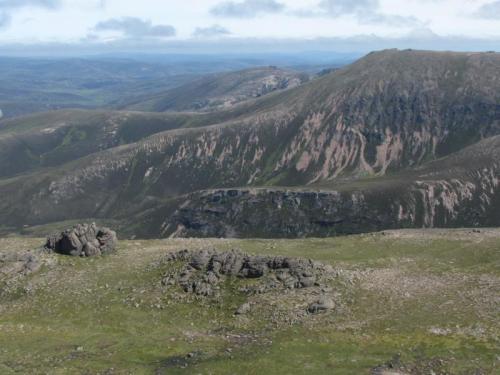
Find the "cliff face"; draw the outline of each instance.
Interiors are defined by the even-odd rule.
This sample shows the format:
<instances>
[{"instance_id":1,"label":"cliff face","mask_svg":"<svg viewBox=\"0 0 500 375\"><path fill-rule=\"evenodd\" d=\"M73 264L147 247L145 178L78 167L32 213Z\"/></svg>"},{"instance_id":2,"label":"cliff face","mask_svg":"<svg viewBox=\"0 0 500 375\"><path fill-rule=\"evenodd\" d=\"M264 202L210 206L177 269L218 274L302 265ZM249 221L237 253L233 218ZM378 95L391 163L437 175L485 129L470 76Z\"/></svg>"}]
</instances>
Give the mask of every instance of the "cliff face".
<instances>
[{"instance_id":1,"label":"cliff face","mask_svg":"<svg viewBox=\"0 0 500 375\"><path fill-rule=\"evenodd\" d=\"M142 236L215 237L283 237L330 236L338 234L349 234L398 228L467 227L497 226L500 206L500 135L478 143L448 157L425 165L417 169L390 176L349 183L328 189L311 188L307 189L263 188L220 189L197 192L181 198L168 205L158 207L149 212L151 220Z\"/></svg>"},{"instance_id":2,"label":"cliff face","mask_svg":"<svg viewBox=\"0 0 500 375\"><path fill-rule=\"evenodd\" d=\"M475 178L464 180L457 179L428 181L416 181L407 185L389 188L381 191L374 190L356 191L297 191L273 189L237 189L206 191L192 194L182 201L174 213L155 223L147 230L154 231L143 235L185 237L317 237L366 232L400 228L467 227L497 226L500 195L497 165L496 170L490 169L475 172Z\"/></svg>"},{"instance_id":3,"label":"cliff face","mask_svg":"<svg viewBox=\"0 0 500 375\"><path fill-rule=\"evenodd\" d=\"M179 209L162 223L160 236L189 237L263 237L267 238L280 237L329 236L336 234L375 230L391 219L389 212L380 213L369 210L363 193L342 194L335 191L296 191L273 189L252 190L243 189L239 190L217 190L192 194L181 204Z\"/></svg>"},{"instance_id":4,"label":"cliff face","mask_svg":"<svg viewBox=\"0 0 500 375\"><path fill-rule=\"evenodd\" d=\"M54 168L0 181L0 193L10 199L0 202L0 221L13 225L33 224L82 217L123 218L153 214L168 201L169 210L161 220L161 224L177 210L164 234L180 233L195 234L189 227L193 222L199 235L232 234L245 235L274 233L278 235L322 235L403 226L475 225L477 204L482 204L480 216L488 217L487 199L495 200L497 165L489 164L485 173L478 164L451 174L441 174L449 168L429 161L460 152L469 146L500 133L500 55L492 53L481 54L384 51L372 54L350 66L298 87L210 115L184 115L180 118L156 118L150 132L137 131L148 118L146 113L131 126L118 125L116 143L61 164ZM367 177L380 179L366 187L336 188L339 181L365 181ZM210 190L238 190L237 200L230 196L213 203ZM408 182L385 177L401 173L411 173ZM257 222L259 216L271 217L279 223L275 228L267 222ZM192 194L182 210L170 205L183 200L186 194ZM251 218L250 223L230 224L241 216ZM205 204L224 213L204 213ZM327 192L315 193L317 185L326 187ZM274 187L266 193L258 187ZM478 159L474 154L464 162ZM287 222L285 212L295 223Z\"/></svg>"}]
</instances>

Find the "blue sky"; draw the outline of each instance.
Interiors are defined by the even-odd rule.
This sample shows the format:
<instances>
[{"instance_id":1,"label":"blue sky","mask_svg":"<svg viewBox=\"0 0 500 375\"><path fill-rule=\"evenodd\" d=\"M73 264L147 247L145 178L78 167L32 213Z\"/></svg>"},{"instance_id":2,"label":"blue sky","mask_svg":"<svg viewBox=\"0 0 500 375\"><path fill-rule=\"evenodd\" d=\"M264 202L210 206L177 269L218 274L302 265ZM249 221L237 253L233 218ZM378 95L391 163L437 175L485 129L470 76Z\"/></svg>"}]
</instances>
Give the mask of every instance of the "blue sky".
<instances>
[{"instance_id":1,"label":"blue sky","mask_svg":"<svg viewBox=\"0 0 500 375\"><path fill-rule=\"evenodd\" d=\"M447 42L465 49L497 49L500 41L500 0L181 0L0 0L0 46L18 46L69 45L73 48L105 48L110 45L118 49L136 48L159 49L172 47L233 46L245 43L250 46L290 45L314 46L345 49L351 44L354 50L373 43L390 46L421 46L444 48Z\"/></svg>"}]
</instances>

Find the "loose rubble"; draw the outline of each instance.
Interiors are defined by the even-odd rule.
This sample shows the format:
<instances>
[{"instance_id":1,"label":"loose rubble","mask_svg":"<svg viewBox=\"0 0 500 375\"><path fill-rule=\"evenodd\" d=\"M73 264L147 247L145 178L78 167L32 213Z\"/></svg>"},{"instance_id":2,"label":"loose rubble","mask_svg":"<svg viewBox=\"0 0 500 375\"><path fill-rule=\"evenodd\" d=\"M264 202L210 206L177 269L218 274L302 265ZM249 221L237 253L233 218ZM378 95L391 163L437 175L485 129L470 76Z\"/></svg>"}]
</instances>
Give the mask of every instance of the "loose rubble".
<instances>
[{"instance_id":1,"label":"loose rubble","mask_svg":"<svg viewBox=\"0 0 500 375\"><path fill-rule=\"evenodd\" d=\"M9 295L18 295L19 292L26 293L32 293L32 288L29 282L25 283L31 275L37 273L44 266L52 266L54 261L42 253L35 251L26 251L15 253L10 251L6 252L2 251L0 254L0 313L2 309L3 298Z\"/></svg>"},{"instance_id":2,"label":"loose rubble","mask_svg":"<svg viewBox=\"0 0 500 375\"><path fill-rule=\"evenodd\" d=\"M442 375L446 375L450 373L446 369L446 362L439 358L422 358L412 363L404 363L401 358L400 354L396 354L393 358L384 364L373 368L370 373L372 375L422 375L427 374ZM479 369L469 373L472 374L477 374L479 375L487 373Z\"/></svg>"},{"instance_id":3,"label":"loose rubble","mask_svg":"<svg viewBox=\"0 0 500 375\"><path fill-rule=\"evenodd\" d=\"M47 238L45 249L51 251L61 254L73 256L88 257L98 256L110 253L115 250L117 242L117 237L115 232L107 228L99 227L93 222L92 224L79 224L72 228L58 234L52 235Z\"/></svg>"},{"instance_id":4,"label":"loose rubble","mask_svg":"<svg viewBox=\"0 0 500 375\"><path fill-rule=\"evenodd\" d=\"M0 275L1 279L8 278L20 275L25 276L30 274L39 270L42 264L38 256L33 253L29 252L19 253L5 253L1 252L0 255Z\"/></svg>"}]
</instances>

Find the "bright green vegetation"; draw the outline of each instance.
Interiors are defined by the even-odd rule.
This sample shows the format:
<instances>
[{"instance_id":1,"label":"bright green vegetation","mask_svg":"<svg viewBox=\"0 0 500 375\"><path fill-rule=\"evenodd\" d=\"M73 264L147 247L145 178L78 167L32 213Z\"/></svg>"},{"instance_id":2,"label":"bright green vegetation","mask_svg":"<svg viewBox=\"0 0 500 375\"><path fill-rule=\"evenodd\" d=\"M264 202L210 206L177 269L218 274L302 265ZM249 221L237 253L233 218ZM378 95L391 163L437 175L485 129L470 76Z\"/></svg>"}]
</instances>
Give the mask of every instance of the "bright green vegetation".
<instances>
[{"instance_id":1,"label":"bright green vegetation","mask_svg":"<svg viewBox=\"0 0 500 375\"><path fill-rule=\"evenodd\" d=\"M372 368L385 363L398 354L407 366L418 366L436 359L442 360L442 370L449 374L498 373L500 364L499 318L500 276L500 230L487 230L477 233L467 230L437 231L400 231L325 239L289 240L180 240L122 241L116 254L98 259L77 259L48 254L49 265L20 281L18 287L0 295L0 374L16 373L211 374L326 374L368 374ZM160 286L163 267L154 263L169 251L207 247L221 250L238 248L250 253L279 254L307 257L331 264L350 280L345 307L326 313L307 317L296 324L287 324L268 318L276 306L264 303L247 316L235 317L232 313L246 298L237 292L240 279L225 286L222 298L218 303L202 298L173 299ZM28 238L5 238L0 241L1 251L21 251L39 246L43 240Z\"/></svg>"}]
</instances>

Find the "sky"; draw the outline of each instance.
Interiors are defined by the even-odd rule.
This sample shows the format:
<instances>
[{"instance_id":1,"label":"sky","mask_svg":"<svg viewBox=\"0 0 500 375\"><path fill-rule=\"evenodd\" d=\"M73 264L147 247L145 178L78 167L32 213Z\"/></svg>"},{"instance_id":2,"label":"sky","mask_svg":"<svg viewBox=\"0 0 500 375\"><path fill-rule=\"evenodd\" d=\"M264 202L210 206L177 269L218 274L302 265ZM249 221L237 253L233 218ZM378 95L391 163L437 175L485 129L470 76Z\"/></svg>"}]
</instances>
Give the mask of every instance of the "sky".
<instances>
[{"instance_id":1,"label":"sky","mask_svg":"<svg viewBox=\"0 0 500 375\"><path fill-rule=\"evenodd\" d=\"M334 50L342 52L370 50L387 47L474 50L500 50L500 0L139 0L0 0L0 50L37 51L48 50L85 51L130 51L139 50L154 51L159 50L212 52L246 50L250 51Z\"/></svg>"}]
</instances>

